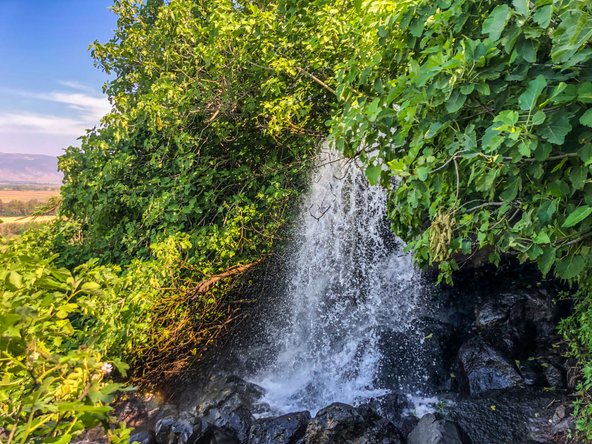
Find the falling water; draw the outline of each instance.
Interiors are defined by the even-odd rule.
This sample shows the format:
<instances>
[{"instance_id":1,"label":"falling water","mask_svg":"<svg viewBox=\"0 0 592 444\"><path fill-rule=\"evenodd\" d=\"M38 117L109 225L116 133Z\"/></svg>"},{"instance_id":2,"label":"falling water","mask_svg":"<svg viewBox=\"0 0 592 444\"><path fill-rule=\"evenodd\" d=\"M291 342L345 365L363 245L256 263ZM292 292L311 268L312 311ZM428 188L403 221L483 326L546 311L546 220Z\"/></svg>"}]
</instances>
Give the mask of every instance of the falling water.
<instances>
[{"instance_id":1,"label":"falling water","mask_svg":"<svg viewBox=\"0 0 592 444\"><path fill-rule=\"evenodd\" d=\"M268 364L250 379L267 389L266 400L276 412L282 413L304 409L314 411L336 401L355 404L368 398L386 393L389 389L411 390L411 385L422 377L418 354L409 350L410 344L422 342L421 334L412 328L422 293L419 276L408 255L402 252L402 243L390 233L386 215L386 195L381 187L369 185L363 173L354 162L345 160L326 149L313 176L310 190L302 206L301 216L289 251L286 291L280 307L275 309L278 320L269 322L268 334L275 338L277 349ZM401 345L402 338L407 338L406 345Z\"/></svg>"}]
</instances>

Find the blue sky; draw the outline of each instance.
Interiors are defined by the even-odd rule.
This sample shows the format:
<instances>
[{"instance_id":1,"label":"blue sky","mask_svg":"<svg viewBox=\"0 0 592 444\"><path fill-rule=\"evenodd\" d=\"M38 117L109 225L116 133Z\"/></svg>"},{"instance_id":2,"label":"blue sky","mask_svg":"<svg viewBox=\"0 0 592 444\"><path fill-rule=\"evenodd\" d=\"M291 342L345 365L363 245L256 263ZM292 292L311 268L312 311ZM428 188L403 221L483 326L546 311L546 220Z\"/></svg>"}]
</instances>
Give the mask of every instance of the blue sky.
<instances>
[{"instance_id":1,"label":"blue sky","mask_svg":"<svg viewBox=\"0 0 592 444\"><path fill-rule=\"evenodd\" d=\"M109 9L113 0L0 0L0 152L28 153L59 155L66 146L78 144L77 138L84 133L84 129L97 125L101 116L109 110L109 103L100 90L107 79L106 74L94 67L88 47L95 40L102 42L109 40L116 26L116 17Z\"/></svg>"}]
</instances>

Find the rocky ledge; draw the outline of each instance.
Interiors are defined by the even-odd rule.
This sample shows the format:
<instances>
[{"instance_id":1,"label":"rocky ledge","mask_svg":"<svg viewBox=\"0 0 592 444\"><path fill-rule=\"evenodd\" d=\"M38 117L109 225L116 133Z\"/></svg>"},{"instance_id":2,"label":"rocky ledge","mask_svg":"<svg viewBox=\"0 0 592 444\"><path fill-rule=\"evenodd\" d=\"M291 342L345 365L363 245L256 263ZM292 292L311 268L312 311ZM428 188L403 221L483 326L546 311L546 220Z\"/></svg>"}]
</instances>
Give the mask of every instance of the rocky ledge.
<instances>
[{"instance_id":1,"label":"rocky ledge","mask_svg":"<svg viewBox=\"0 0 592 444\"><path fill-rule=\"evenodd\" d=\"M492 291L474 285L479 279L472 279L473 292L461 286L440 297L441 304L432 316L421 318L419 328L426 332L425 353L435 363L429 370L430 394L438 399L429 413L421 415L406 395L391 388L390 393L354 406L335 402L312 415L306 411L276 416L264 401L265 390L236 376L216 376L198 388L184 390L184 402L159 407L156 414L147 416L130 440L144 444L205 444L320 443L389 444L471 443L477 444L540 443L565 442L568 431L573 428L569 405L570 374L568 365L562 356L555 330L561 311L555 303L555 291L542 287L527 288L512 283L504 286L495 281ZM512 291L496 290L501 287L511 287ZM394 353L399 349L393 344Z\"/></svg>"}]
</instances>

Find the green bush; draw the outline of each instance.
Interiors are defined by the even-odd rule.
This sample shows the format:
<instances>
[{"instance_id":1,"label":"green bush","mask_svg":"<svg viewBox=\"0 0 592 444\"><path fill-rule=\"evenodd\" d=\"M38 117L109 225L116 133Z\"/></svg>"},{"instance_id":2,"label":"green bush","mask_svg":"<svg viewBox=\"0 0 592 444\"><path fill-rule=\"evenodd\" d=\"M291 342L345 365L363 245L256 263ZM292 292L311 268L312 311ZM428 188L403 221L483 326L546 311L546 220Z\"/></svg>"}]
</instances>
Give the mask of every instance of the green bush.
<instances>
[{"instance_id":1,"label":"green bush","mask_svg":"<svg viewBox=\"0 0 592 444\"><path fill-rule=\"evenodd\" d=\"M361 159L370 183L380 183L389 190L389 213L395 232L406 241L420 265L437 264L444 280L476 253L485 251L493 264L505 253L537 264L544 276L550 273L581 288L575 312L561 327L582 367L578 425L584 435L591 435L589 392L592 379L590 307L592 227L592 69L592 5L586 0L483 1L453 0L394 2L387 0L285 0L271 1L115 0L119 26L110 42L93 45L95 63L113 76L105 88L113 107L101 126L85 134L80 148L70 147L59 162L65 176L61 214L70 220L53 224L44 240L24 235L20 245L37 245L43 258L59 252L56 264L80 267L74 273L99 284L103 297L78 293L84 304L100 304L105 297L104 325L96 330L94 317L75 310L65 316L77 337L56 345L56 353L74 353L83 331L91 331L96 365L109 357L107 350L118 349L120 356L150 373L174 358L158 356L157 349L169 350L172 338L180 342L184 364L214 337L200 333L225 325L224 299L231 282L218 278L256 262L272 249L303 184L319 142L330 133L333 142L344 154ZM8 305L18 292L6 274ZM3 259L24 268L11 248ZM55 297L67 307L72 288Z\"/></svg>"},{"instance_id":2,"label":"green bush","mask_svg":"<svg viewBox=\"0 0 592 444\"><path fill-rule=\"evenodd\" d=\"M0 383L0 434L4 442L67 442L87 428L102 424L107 426L111 420L109 403L122 386L111 381L110 375L114 367L124 376L127 367L115 357L108 357L110 342L104 339L110 336L108 316L116 311L118 299L110 287L115 276L107 268L93 268L90 264L73 272L53 265L55 257L40 257L26 245L17 245L12 243L4 253L0 248L0 365L2 372ZM124 439L125 432L116 434Z\"/></svg>"}]
</instances>

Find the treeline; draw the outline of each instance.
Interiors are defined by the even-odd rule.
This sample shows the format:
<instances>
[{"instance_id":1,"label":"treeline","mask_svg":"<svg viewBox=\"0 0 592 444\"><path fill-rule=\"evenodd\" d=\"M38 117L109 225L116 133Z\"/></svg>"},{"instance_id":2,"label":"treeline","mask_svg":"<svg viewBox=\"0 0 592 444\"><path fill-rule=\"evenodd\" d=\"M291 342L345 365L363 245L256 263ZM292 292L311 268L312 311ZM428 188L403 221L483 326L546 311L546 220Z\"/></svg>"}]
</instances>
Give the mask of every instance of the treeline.
<instances>
[{"instance_id":1,"label":"treeline","mask_svg":"<svg viewBox=\"0 0 592 444\"><path fill-rule=\"evenodd\" d=\"M2 184L0 181L0 190L8 190L15 191L13 190L24 191L58 191L60 187L56 185L44 184L17 184L13 183L7 184Z\"/></svg>"},{"instance_id":2,"label":"treeline","mask_svg":"<svg viewBox=\"0 0 592 444\"><path fill-rule=\"evenodd\" d=\"M36 199L28 200L30 201L14 200L3 202L0 198L0 217L4 216L7 217L21 217L30 215L43 203Z\"/></svg>"}]
</instances>

